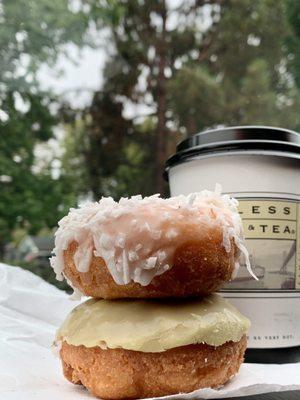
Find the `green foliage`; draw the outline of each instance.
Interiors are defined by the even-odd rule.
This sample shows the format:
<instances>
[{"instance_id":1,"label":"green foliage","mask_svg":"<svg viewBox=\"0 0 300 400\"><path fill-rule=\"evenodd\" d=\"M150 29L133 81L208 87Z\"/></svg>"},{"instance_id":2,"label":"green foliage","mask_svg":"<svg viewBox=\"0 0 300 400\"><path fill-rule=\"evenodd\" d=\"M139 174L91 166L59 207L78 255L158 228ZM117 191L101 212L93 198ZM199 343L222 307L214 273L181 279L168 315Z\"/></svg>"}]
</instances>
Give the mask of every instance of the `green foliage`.
<instances>
[{"instance_id":1,"label":"green foliage","mask_svg":"<svg viewBox=\"0 0 300 400\"><path fill-rule=\"evenodd\" d=\"M240 94L238 100L240 115L240 124L253 124L253 120L257 124L266 125L285 126L283 127L294 129L300 124L300 120L298 111L299 107L299 94L295 89L282 88L280 95L275 91L272 85L271 75L267 63L263 60L259 59L251 63L248 67L244 78L242 82Z\"/></svg>"},{"instance_id":2,"label":"green foliage","mask_svg":"<svg viewBox=\"0 0 300 400\"><path fill-rule=\"evenodd\" d=\"M52 135L52 130L56 121L49 111L49 104L46 95L42 100L42 95L29 96L25 97L29 104L29 111L23 112L16 110L13 94L8 94L2 108L7 114L9 118L5 121L0 121L0 147L1 151L0 162L0 177L1 181L0 202L0 241L2 246L10 240L12 231L19 227L25 227L31 233L36 233L45 226L54 227L59 217L63 215L69 205L76 201L75 197L71 198L68 192L68 182L62 177L58 179L52 179L50 167L34 173L35 159L34 152L35 146L39 141L49 139Z\"/></svg>"},{"instance_id":3,"label":"green foliage","mask_svg":"<svg viewBox=\"0 0 300 400\"><path fill-rule=\"evenodd\" d=\"M272 89L270 73L266 61L258 59L260 60L253 61L248 67L241 84L241 89L239 99L239 108L241 116L240 119L242 124L251 124L254 120L256 124L267 125L278 125L277 117L276 94Z\"/></svg>"},{"instance_id":4,"label":"green foliage","mask_svg":"<svg viewBox=\"0 0 300 400\"><path fill-rule=\"evenodd\" d=\"M110 192L117 198L134 195L138 193L143 193L145 196L153 194L153 153L154 149L153 142L153 138L155 133L154 129L154 125L150 118L143 123L143 124L136 126L135 134L126 139L126 143L123 149L123 162L118 167L113 181L114 185L110 188Z\"/></svg>"},{"instance_id":5,"label":"green foliage","mask_svg":"<svg viewBox=\"0 0 300 400\"><path fill-rule=\"evenodd\" d=\"M90 189L87 180L87 173L83 151L85 132L85 124L83 120L76 118L74 120L64 124L64 135L61 141L59 142L59 146L63 149L63 153L61 157L61 176L67 181L70 188L70 192L77 198L84 194L88 196Z\"/></svg>"},{"instance_id":6,"label":"green foliage","mask_svg":"<svg viewBox=\"0 0 300 400\"><path fill-rule=\"evenodd\" d=\"M216 77L210 75L206 69L200 66L186 66L178 71L169 82L169 106L178 120L179 126L184 126L187 130L188 134L194 134L205 127L222 123L222 113L224 105L224 95L221 86Z\"/></svg>"},{"instance_id":7,"label":"green foliage","mask_svg":"<svg viewBox=\"0 0 300 400\"><path fill-rule=\"evenodd\" d=\"M114 135L111 136L111 143L107 143L108 147L99 145L99 152L104 155L95 161L100 163L96 167L97 175L97 180L91 173L91 167L94 161L89 159L89 155L95 148L93 147L95 139L90 137L91 133L87 129L87 124L92 122L80 119L75 119L72 124L67 124L65 128L66 134L61 144L65 151L62 157L62 174L72 188L72 193L78 196L93 196L92 187L90 181L92 178L96 182L97 186L94 190L99 192L98 200L101 196L112 196L117 199L123 196L129 196L138 193L142 193L148 195L152 194L153 182L153 167L152 162L153 150L150 151L153 142L154 130L155 124L149 119L145 120L142 124L135 126L135 131L127 134L122 140L122 145L114 140ZM106 159L106 156L110 162L102 166ZM102 138L106 137L101 130ZM99 153L96 147L95 155Z\"/></svg>"},{"instance_id":8,"label":"green foliage","mask_svg":"<svg viewBox=\"0 0 300 400\"><path fill-rule=\"evenodd\" d=\"M1 242L9 239L9 232L19 223L21 219L26 219L32 211L31 207L35 197L31 194L32 188L35 184L34 176L31 171L34 158L34 144L39 136L50 137L50 130L53 125L54 121L49 113L47 106L43 106L35 96L34 101L34 110L30 104L29 109L26 113L22 113L16 109L13 93L7 93L6 99L2 104L2 110L7 114L7 120L0 121L0 147L1 151L0 164L0 175L2 179L0 197L0 210ZM39 119L34 118L37 114L44 117ZM36 130L32 129L32 126L36 126Z\"/></svg>"},{"instance_id":9,"label":"green foliage","mask_svg":"<svg viewBox=\"0 0 300 400\"><path fill-rule=\"evenodd\" d=\"M224 79L230 79L232 85L239 85L245 74L249 65L255 60L260 58L264 59L267 64L269 69L275 76L277 71L273 68L280 63L283 55L282 47L289 30L288 22L285 15L284 0L232 0L229 2L224 2L222 13L218 28L218 34L211 50L217 57L217 61L214 63L216 70L224 72Z\"/></svg>"},{"instance_id":10,"label":"green foliage","mask_svg":"<svg viewBox=\"0 0 300 400\"><path fill-rule=\"evenodd\" d=\"M120 164L126 161L125 154L123 148L127 136L131 135L131 122L125 119L122 114L123 108L122 103L116 100L109 93L95 92L91 106L81 115L68 123L67 134L64 143L66 146L62 161L63 174L67 177L72 185L73 189L77 194L84 193L89 193L96 199L110 194L110 183L111 181L114 188L115 174L117 169Z\"/></svg>"},{"instance_id":11,"label":"green foliage","mask_svg":"<svg viewBox=\"0 0 300 400\"><path fill-rule=\"evenodd\" d=\"M83 35L88 25L88 21L83 11L71 11L68 0L40 0L36 1L20 0L2 0L1 5L0 28L0 72L1 82L9 82L10 90L20 89L20 83L22 89L32 87L32 81L26 81L23 77L28 76L34 77L34 73L41 62L55 62L58 52L62 50L62 45L69 42L75 43L80 45L83 41ZM29 64L20 71L20 67L24 63ZM16 74L18 78L16 81Z\"/></svg>"},{"instance_id":12,"label":"green foliage","mask_svg":"<svg viewBox=\"0 0 300 400\"><path fill-rule=\"evenodd\" d=\"M292 0L286 0L286 13L288 20L290 24L290 35L287 37L286 42L287 57L296 83L300 89L300 2Z\"/></svg>"},{"instance_id":13,"label":"green foliage","mask_svg":"<svg viewBox=\"0 0 300 400\"><path fill-rule=\"evenodd\" d=\"M170 107L181 128L185 128L188 133L194 133L204 128L220 124L236 125L245 124L253 124L278 125L298 129L300 121L298 112L299 100L299 92L294 83L297 78L295 70L300 71L296 66L300 52L300 46L295 43L295 34L293 44L288 51L285 44L291 37L291 28L287 17L285 1L261 0L234 0L229 2L225 2L220 13L220 19L214 29L215 35L202 61L202 66L197 65L197 60L193 64L189 59L188 68L184 65L171 79L169 86ZM294 15L297 7L294 2L291 12L292 21L295 25L299 17ZM197 114L197 118L191 117L191 113ZM192 63L193 76L190 72Z\"/></svg>"},{"instance_id":14,"label":"green foliage","mask_svg":"<svg viewBox=\"0 0 300 400\"><path fill-rule=\"evenodd\" d=\"M52 227L56 225L57 219L63 215L70 204L74 204L77 200L69 192L70 188L65 178L54 179L51 173L51 164L40 170L36 164L35 150L37 144L49 140L53 135L53 130L58 121L51 111L54 101L52 96L39 90L38 84L35 78L37 69L42 62L53 63L65 44L71 42L79 45L85 42L84 33L88 25L88 20L82 11L75 12L70 9L68 0L54 0L24 1L2 0L0 4L0 182L0 255L3 251L4 244L9 242L15 229L24 228L31 233L35 233L45 226Z\"/></svg>"}]
</instances>

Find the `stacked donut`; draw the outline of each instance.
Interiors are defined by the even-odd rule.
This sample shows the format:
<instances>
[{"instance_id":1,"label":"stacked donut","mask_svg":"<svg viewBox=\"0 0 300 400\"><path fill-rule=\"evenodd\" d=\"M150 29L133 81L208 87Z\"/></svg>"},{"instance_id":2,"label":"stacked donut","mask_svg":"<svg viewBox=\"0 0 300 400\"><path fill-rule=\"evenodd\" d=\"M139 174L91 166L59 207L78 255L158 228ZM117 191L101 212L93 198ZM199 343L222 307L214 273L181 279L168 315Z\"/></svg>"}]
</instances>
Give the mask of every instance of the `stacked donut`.
<instances>
[{"instance_id":1,"label":"stacked donut","mask_svg":"<svg viewBox=\"0 0 300 400\"><path fill-rule=\"evenodd\" d=\"M66 278L75 291L94 298L81 304L72 311L57 333L56 343L59 347L64 375L71 382L84 385L92 394L104 399L133 399L168 395L208 387L219 387L236 374L242 361L246 347L246 335L250 322L231 305L213 292L218 290L236 274L239 265L238 260L242 252L251 273L244 241L241 220L237 210L237 201L220 193L204 191L196 194L163 199L157 195L144 198L136 196L115 202L112 198L102 198L98 203L88 203L77 209L71 209L68 215L59 222L54 252L51 263L59 279Z\"/></svg>"}]
</instances>

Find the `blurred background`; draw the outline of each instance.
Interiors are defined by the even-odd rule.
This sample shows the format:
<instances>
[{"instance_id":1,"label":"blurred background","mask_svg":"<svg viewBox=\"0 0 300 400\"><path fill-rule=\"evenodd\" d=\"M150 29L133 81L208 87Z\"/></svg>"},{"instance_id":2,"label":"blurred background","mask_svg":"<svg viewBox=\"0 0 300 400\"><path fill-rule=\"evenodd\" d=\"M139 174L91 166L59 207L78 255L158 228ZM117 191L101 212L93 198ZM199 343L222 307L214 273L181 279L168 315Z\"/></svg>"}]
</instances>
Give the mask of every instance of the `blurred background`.
<instances>
[{"instance_id":1,"label":"blurred background","mask_svg":"<svg viewBox=\"0 0 300 400\"><path fill-rule=\"evenodd\" d=\"M0 0L0 260L28 269L66 290L66 284L56 282L48 261L53 245L53 234L58 220L67 213L69 207L105 196L121 197L139 193L146 195L157 193L168 194L162 175L165 160L175 151L176 142L209 127L246 124L266 124L300 130L300 1L293 0L35 0Z\"/></svg>"}]
</instances>

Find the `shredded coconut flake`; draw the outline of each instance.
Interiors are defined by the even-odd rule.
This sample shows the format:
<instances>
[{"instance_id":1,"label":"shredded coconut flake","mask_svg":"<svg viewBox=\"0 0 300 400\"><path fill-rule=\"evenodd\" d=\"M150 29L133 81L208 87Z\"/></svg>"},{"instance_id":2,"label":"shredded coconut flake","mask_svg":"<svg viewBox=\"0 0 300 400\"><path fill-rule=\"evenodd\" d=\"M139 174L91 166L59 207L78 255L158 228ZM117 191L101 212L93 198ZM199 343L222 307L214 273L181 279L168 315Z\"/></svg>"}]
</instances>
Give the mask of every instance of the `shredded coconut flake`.
<instances>
[{"instance_id":1,"label":"shredded coconut flake","mask_svg":"<svg viewBox=\"0 0 300 400\"><path fill-rule=\"evenodd\" d=\"M238 273L239 267L240 267L239 262L235 262L234 265L234 269L232 275L231 280L234 280L236 277Z\"/></svg>"},{"instance_id":2,"label":"shredded coconut flake","mask_svg":"<svg viewBox=\"0 0 300 400\"><path fill-rule=\"evenodd\" d=\"M129 261L137 261L139 258L138 254L136 253L138 252L133 251L129 251L128 255Z\"/></svg>"},{"instance_id":3,"label":"shredded coconut flake","mask_svg":"<svg viewBox=\"0 0 300 400\"><path fill-rule=\"evenodd\" d=\"M69 285L73 288L73 292L70 296L69 298L74 301L78 301L79 300L83 297L84 297L84 295L80 290L75 287L73 287L73 286L69 281Z\"/></svg>"},{"instance_id":4,"label":"shredded coconut flake","mask_svg":"<svg viewBox=\"0 0 300 400\"><path fill-rule=\"evenodd\" d=\"M177 237L178 235L178 234L177 230L173 229L169 229L166 233L166 238L171 239L173 239Z\"/></svg>"},{"instance_id":5,"label":"shredded coconut flake","mask_svg":"<svg viewBox=\"0 0 300 400\"><path fill-rule=\"evenodd\" d=\"M58 279L63 279L64 252L73 241L78 242L78 247L74 257L76 268L81 272L88 272L92 255L103 258L113 278L117 284L123 285L133 281L139 283L144 286L149 284L154 277L160 275L169 269L172 264L175 248L187 241L201 239L208 229L215 228L220 230L223 235L223 245L226 251L230 253L233 240L245 259L245 263L250 274L256 278L251 269L248 253L244 245L244 239L241 219L237 209L238 202L227 195L221 195L221 186L216 186L216 192L206 191L164 199L156 195L148 197L134 196L130 198L122 198L119 202L115 202L111 197L102 199L95 203L88 202L77 209L70 209L69 214L60 221L55 237L55 246L51 260L51 264L56 273ZM236 274L238 266L236 264L234 273Z\"/></svg>"},{"instance_id":6,"label":"shredded coconut flake","mask_svg":"<svg viewBox=\"0 0 300 400\"><path fill-rule=\"evenodd\" d=\"M149 257L146 262L144 268L149 269L153 269L155 266L157 261L157 257Z\"/></svg>"}]
</instances>

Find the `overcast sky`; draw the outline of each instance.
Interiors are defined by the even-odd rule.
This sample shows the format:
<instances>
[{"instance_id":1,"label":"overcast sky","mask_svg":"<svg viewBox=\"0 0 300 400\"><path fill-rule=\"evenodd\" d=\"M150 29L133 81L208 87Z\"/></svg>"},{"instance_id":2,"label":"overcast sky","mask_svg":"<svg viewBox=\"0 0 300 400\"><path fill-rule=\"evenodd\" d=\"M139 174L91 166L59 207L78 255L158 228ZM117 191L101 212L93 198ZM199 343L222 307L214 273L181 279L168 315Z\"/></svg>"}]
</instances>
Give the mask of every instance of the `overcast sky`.
<instances>
[{"instance_id":1,"label":"overcast sky","mask_svg":"<svg viewBox=\"0 0 300 400\"><path fill-rule=\"evenodd\" d=\"M69 60L65 55L61 54L54 68L52 68L45 64L39 69L38 78L43 89L51 89L57 94L70 101L73 106L78 107L88 104L91 98L91 91L95 91L101 87L103 80L102 73L106 57L104 49L93 49L86 47L80 50L74 45L71 44L66 47L70 57ZM75 64L72 60L77 60Z\"/></svg>"}]
</instances>

